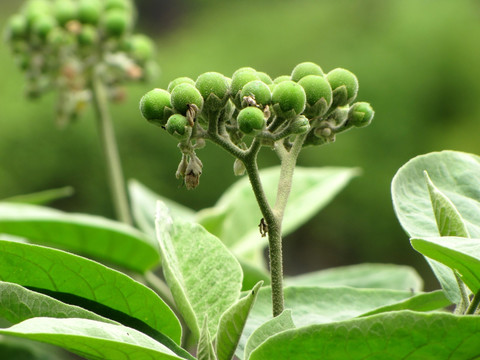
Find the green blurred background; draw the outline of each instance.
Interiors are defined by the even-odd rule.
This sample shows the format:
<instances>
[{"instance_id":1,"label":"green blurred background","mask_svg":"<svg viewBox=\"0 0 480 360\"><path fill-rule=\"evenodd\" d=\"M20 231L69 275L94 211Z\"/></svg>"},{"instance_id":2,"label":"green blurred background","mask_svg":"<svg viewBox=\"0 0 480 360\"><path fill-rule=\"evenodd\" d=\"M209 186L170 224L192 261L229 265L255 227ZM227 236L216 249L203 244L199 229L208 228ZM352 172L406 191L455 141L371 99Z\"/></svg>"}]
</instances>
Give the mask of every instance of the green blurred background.
<instances>
[{"instance_id":1,"label":"green blurred background","mask_svg":"<svg viewBox=\"0 0 480 360\"><path fill-rule=\"evenodd\" d=\"M156 38L161 75L154 83L129 86L129 98L123 105L111 105L126 178L137 179L159 193L195 209L211 206L235 179L232 172L232 158L211 143L198 153L205 166L200 186L192 192L181 188L174 175L180 156L173 139L141 118L138 109L139 98L153 87L166 87L169 81L179 76L196 77L205 71L217 71L229 76L239 67L251 66L274 77L289 73L296 64L303 61L315 61L326 71L343 66L356 74L360 83L359 100L371 102L376 112L374 122L368 128L353 130L339 136L337 142L323 147L304 149L299 160L300 166L358 166L364 170L337 199L301 229L285 239L286 274L293 274L329 267L362 262L388 262L413 265L426 280L428 289L438 287L423 259L409 245L408 239L395 218L390 195L390 182L397 169L413 156L445 148L480 154L480 65L480 2L473 0L368 0L360 1L342 0L252 1L172 1L136 0L139 13L137 29ZM76 123L64 130L57 129L54 119L55 93L31 102L23 96L23 75L17 68L5 44L0 44L0 198L72 184L76 191L73 197L55 202L54 206L64 210L113 216L101 150L91 109ZM0 29L4 27L6 18L17 11L21 3L1 1L0 6ZM261 167L278 163L273 153L265 149L260 160Z\"/></svg>"}]
</instances>

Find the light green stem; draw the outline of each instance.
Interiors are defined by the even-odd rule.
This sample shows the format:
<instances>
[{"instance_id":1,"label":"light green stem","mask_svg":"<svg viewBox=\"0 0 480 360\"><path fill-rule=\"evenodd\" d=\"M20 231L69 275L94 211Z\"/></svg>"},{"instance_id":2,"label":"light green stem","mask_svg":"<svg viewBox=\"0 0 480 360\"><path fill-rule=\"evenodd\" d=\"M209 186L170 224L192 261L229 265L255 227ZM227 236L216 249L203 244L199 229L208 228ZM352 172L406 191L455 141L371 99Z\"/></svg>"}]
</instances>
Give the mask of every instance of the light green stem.
<instances>
[{"instance_id":1,"label":"light green stem","mask_svg":"<svg viewBox=\"0 0 480 360\"><path fill-rule=\"evenodd\" d=\"M478 308L479 308L480 302L480 291L474 295L474 296L466 312L466 314L470 314L471 315L476 313Z\"/></svg>"},{"instance_id":2,"label":"light green stem","mask_svg":"<svg viewBox=\"0 0 480 360\"><path fill-rule=\"evenodd\" d=\"M98 73L94 73L91 82L91 87L93 98L93 102L96 112L98 128L108 170L108 175L113 202L117 218L121 221L130 225L132 222L126 192L126 188L113 127L112 122L108 108L108 103L105 88Z\"/></svg>"}]
</instances>

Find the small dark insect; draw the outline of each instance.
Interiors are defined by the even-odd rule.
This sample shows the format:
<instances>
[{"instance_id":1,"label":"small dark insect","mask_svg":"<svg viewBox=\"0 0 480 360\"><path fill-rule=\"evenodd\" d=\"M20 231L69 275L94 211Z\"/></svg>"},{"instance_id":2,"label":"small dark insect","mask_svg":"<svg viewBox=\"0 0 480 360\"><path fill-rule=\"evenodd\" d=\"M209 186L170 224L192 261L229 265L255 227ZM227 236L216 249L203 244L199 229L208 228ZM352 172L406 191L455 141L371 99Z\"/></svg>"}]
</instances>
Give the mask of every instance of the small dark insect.
<instances>
[{"instance_id":1,"label":"small dark insect","mask_svg":"<svg viewBox=\"0 0 480 360\"><path fill-rule=\"evenodd\" d=\"M266 223L264 218L262 218L258 226L259 226L260 233L262 237L265 237L267 235L268 231L268 225Z\"/></svg>"}]
</instances>

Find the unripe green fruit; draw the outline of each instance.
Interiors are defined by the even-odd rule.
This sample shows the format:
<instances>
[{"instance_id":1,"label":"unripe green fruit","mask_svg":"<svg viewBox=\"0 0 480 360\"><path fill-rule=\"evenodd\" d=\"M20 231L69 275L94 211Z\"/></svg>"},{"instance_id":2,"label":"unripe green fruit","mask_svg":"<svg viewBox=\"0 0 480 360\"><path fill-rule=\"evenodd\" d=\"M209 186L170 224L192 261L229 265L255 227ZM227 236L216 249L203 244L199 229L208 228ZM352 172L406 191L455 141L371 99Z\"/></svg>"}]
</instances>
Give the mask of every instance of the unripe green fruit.
<instances>
[{"instance_id":1,"label":"unripe green fruit","mask_svg":"<svg viewBox=\"0 0 480 360\"><path fill-rule=\"evenodd\" d=\"M104 23L105 30L108 36L117 37L121 36L127 31L130 26L130 17L128 11L117 9L112 9L112 10L105 12Z\"/></svg>"},{"instance_id":2,"label":"unripe green fruit","mask_svg":"<svg viewBox=\"0 0 480 360\"><path fill-rule=\"evenodd\" d=\"M186 131L186 127L188 123L188 121L186 117L180 114L174 114L169 117L167 122L166 125L166 130L172 135L176 133L180 135L184 135Z\"/></svg>"},{"instance_id":3,"label":"unripe green fruit","mask_svg":"<svg viewBox=\"0 0 480 360\"><path fill-rule=\"evenodd\" d=\"M49 15L51 10L51 5L49 1L41 0L32 0L27 2L24 9L26 18L29 25L32 25L35 19L40 18L46 15Z\"/></svg>"},{"instance_id":4,"label":"unripe green fruit","mask_svg":"<svg viewBox=\"0 0 480 360\"><path fill-rule=\"evenodd\" d=\"M247 134L261 130L265 127L266 123L263 111L258 108L254 107L246 107L240 111L237 117L237 121L239 129L244 133Z\"/></svg>"},{"instance_id":5,"label":"unripe green fruit","mask_svg":"<svg viewBox=\"0 0 480 360\"><path fill-rule=\"evenodd\" d=\"M312 62L304 62L299 64L293 69L293 70L291 74L291 80L297 82L304 77L308 75L314 75L323 76L323 72L320 66Z\"/></svg>"},{"instance_id":6,"label":"unripe green fruit","mask_svg":"<svg viewBox=\"0 0 480 360\"><path fill-rule=\"evenodd\" d=\"M332 102L332 91L331 87L329 83L323 76L313 75L307 75L301 79L298 83L300 85L304 88L306 95L306 103L307 101L305 112L308 116L320 116L326 113Z\"/></svg>"},{"instance_id":7,"label":"unripe green fruit","mask_svg":"<svg viewBox=\"0 0 480 360\"><path fill-rule=\"evenodd\" d=\"M274 109L278 116L282 117L287 118L293 117L302 113L305 108L306 100L306 95L304 90L302 86L292 81L284 81L276 85L272 95L272 101Z\"/></svg>"},{"instance_id":8,"label":"unripe green fruit","mask_svg":"<svg viewBox=\"0 0 480 360\"><path fill-rule=\"evenodd\" d=\"M352 105L349 111L348 116L348 122L357 127L364 127L370 124L374 116L374 112L370 104L366 102L357 102Z\"/></svg>"},{"instance_id":9,"label":"unripe green fruit","mask_svg":"<svg viewBox=\"0 0 480 360\"><path fill-rule=\"evenodd\" d=\"M144 118L150 122L156 125L161 126L166 124L168 118L172 112L171 98L170 93L162 89L153 89L147 93L143 96L140 102L140 110Z\"/></svg>"},{"instance_id":10,"label":"unripe green fruit","mask_svg":"<svg viewBox=\"0 0 480 360\"><path fill-rule=\"evenodd\" d=\"M171 100L172 104L176 111L184 115L185 115L190 105L196 105L200 111L203 106L203 99L200 93L193 85L187 83L183 83L176 86L171 93Z\"/></svg>"},{"instance_id":11,"label":"unripe green fruit","mask_svg":"<svg viewBox=\"0 0 480 360\"><path fill-rule=\"evenodd\" d=\"M224 75L217 72L208 72L200 75L197 79L195 85L204 99L204 105L205 109L214 111L222 109L225 105L228 99L229 93L229 83L227 79Z\"/></svg>"},{"instance_id":12,"label":"unripe green fruit","mask_svg":"<svg viewBox=\"0 0 480 360\"><path fill-rule=\"evenodd\" d=\"M246 84L242 89L241 93L242 105L244 97L252 97L257 104L264 106L269 105L271 102L272 95L269 87L262 81L258 80L254 80Z\"/></svg>"},{"instance_id":13,"label":"unripe green fruit","mask_svg":"<svg viewBox=\"0 0 480 360\"><path fill-rule=\"evenodd\" d=\"M86 24L88 25L83 25L81 31L78 35L78 43L83 46L91 46L98 42L98 34L97 29L95 26Z\"/></svg>"},{"instance_id":14,"label":"unripe green fruit","mask_svg":"<svg viewBox=\"0 0 480 360\"><path fill-rule=\"evenodd\" d=\"M105 10L118 9L124 10L128 10L131 9L131 4L129 1L125 0L106 0L105 3Z\"/></svg>"},{"instance_id":15,"label":"unripe green fruit","mask_svg":"<svg viewBox=\"0 0 480 360\"><path fill-rule=\"evenodd\" d=\"M257 74L256 70L249 68L241 68L235 72L232 76L231 88L230 92L234 103L237 107L237 108L241 108L241 103L240 92L245 84L251 81L255 80L259 80L259 76Z\"/></svg>"},{"instance_id":16,"label":"unripe green fruit","mask_svg":"<svg viewBox=\"0 0 480 360\"><path fill-rule=\"evenodd\" d=\"M18 14L11 17L8 22L6 29L6 38L9 40L19 40L27 38L28 29L28 25L27 20L23 15Z\"/></svg>"},{"instance_id":17,"label":"unripe green fruit","mask_svg":"<svg viewBox=\"0 0 480 360\"><path fill-rule=\"evenodd\" d=\"M195 85L195 81L192 79L188 77L180 77L171 81L168 86L167 89L169 92L172 92L174 88L178 85L183 83L187 83L191 85Z\"/></svg>"},{"instance_id":18,"label":"unripe green fruit","mask_svg":"<svg viewBox=\"0 0 480 360\"><path fill-rule=\"evenodd\" d=\"M257 72L257 75L261 81L268 85L272 84L273 82L272 78L266 73L264 72Z\"/></svg>"},{"instance_id":19,"label":"unripe green fruit","mask_svg":"<svg viewBox=\"0 0 480 360\"><path fill-rule=\"evenodd\" d=\"M291 79L292 78L288 75L282 75L280 76L279 76L273 80L274 84L276 84L280 83L284 81L290 81Z\"/></svg>"},{"instance_id":20,"label":"unripe green fruit","mask_svg":"<svg viewBox=\"0 0 480 360\"><path fill-rule=\"evenodd\" d=\"M341 68L337 68L329 72L326 77L331 86L333 93L333 100L332 107L341 106L349 104L354 101L357 95L359 86L358 81L355 75L349 71Z\"/></svg>"},{"instance_id":21,"label":"unripe green fruit","mask_svg":"<svg viewBox=\"0 0 480 360\"><path fill-rule=\"evenodd\" d=\"M93 24L94 25L98 23L101 13L102 8L101 7L101 2L97 0L80 0L78 3L78 19L83 23Z\"/></svg>"},{"instance_id":22,"label":"unripe green fruit","mask_svg":"<svg viewBox=\"0 0 480 360\"><path fill-rule=\"evenodd\" d=\"M38 17L33 21L32 28L32 32L40 38L40 39L45 40L50 32L56 27L56 21L53 17L49 16L44 16L42 17Z\"/></svg>"},{"instance_id":23,"label":"unripe green fruit","mask_svg":"<svg viewBox=\"0 0 480 360\"><path fill-rule=\"evenodd\" d=\"M132 36L129 40L128 51L132 56L136 60L140 62L144 62L152 58L154 54L155 47L151 39L147 36L141 34L137 34Z\"/></svg>"},{"instance_id":24,"label":"unripe green fruit","mask_svg":"<svg viewBox=\"0 0 480 360\"><path fill-rule=\"evenodd\" d=\"M63 26L70 21L75 20L77 17L78 7L77 2L70 0L56 0L53 6L55 16L58 23Z\"/></svg>"}]
</instances>

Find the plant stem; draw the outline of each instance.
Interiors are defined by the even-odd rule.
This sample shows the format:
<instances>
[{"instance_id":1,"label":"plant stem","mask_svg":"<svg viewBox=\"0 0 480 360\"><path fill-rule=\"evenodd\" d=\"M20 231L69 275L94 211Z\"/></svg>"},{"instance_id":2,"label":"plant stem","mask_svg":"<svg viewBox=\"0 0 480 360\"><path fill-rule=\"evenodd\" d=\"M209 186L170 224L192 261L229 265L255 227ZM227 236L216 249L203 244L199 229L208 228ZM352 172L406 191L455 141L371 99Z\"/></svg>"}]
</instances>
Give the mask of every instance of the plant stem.
<instances>
[{"instance_id":1,"label":"plant stem","mask_svg":"<svg viewBox=\"0 0 480 360\"><path fill-rule=\"evenodd\" d=\"M474 296L466 312L466 314L475 314L478 307L479 307L480 303L480 291L474 295Z\"/></svg>"},{"instance_id":2,"label":"plant stem","mask_svg":"<svg viewBox=\"0 0 480 360\"><path fill-rule=\"evenodd\" d=\"M126 188L121 165L112 122L108 108L108 104L105 89L100 76L94 72L91 81L91 89L93 96L93 101L96 113L98 128L103 149L108 169L108 175L112 197L117 219L131 226L132 222L126 192Z\"/></svg>"}]
</instances>

